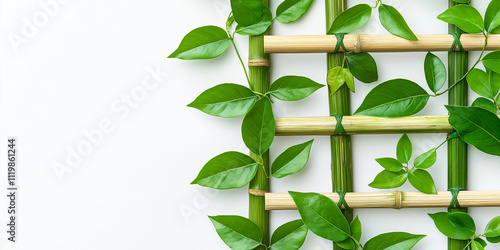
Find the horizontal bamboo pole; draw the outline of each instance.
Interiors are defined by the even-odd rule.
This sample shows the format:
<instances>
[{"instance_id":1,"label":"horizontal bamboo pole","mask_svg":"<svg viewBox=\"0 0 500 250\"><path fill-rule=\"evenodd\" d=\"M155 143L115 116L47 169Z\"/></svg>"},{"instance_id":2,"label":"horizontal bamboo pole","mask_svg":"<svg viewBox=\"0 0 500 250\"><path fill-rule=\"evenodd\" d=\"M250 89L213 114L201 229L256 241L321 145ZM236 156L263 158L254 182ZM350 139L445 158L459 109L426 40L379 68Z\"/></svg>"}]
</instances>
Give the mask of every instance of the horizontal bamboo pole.
<instances>
[{"instance_id":1,"label":"horizontal bamboo pole","mask_svg":"<svg viewBox=\"0 0 500 250\"><path fill-rule=\"evenodd\" d=\"M401 52L424 51L449 51L454 40L453 35L443 34L435 34L417 35L419 41L411 41L392 35L360 34L346 34L343 41L347 51L360 52ZM333 52L337 41L334 35L315 35L295 36L264 36L264 49L266 53L326 53ZM460 39L461 43L466 51L479 51L483 48L484 42L484 36L481 34L463 34ZM496 50L500 49L500 35L490 34L488 38L487 50Z\"/></svg>"},{"instance_id":2,"label":"horizontal bamboo pole","mask_svg":"<svg viewBox=\"0 0 500 250\"><path fill-rule=\"evenodd\" d=\"M451 133L452 127L448 121L448 116L415 116L391 118L386 118L366 116L344 116L342 120L342 124L347 134L381 134L404 133ZM276 118L276 135L333 135L335 131L337 121L335 117L304 117Z\"/></svg>"},{"instance_id":3,"label":"horizontal bamboo pole","mask_svg":"<svg viewBox=\"0 0 500 250\"><path fill-rule=\"evenodd\" d=\"M405 192L396 191L390 192L346 193L345 200L350 208L393 208L397 209L402 208L441 207L449 207L452 197L451 192L445 191L436 193L436 195L417 192ZM500 206L500 191L460 191L457 197L460 206L465 207L495 207ZM297 208L294 202L290 195L285 193L265 193L265 206L266 210L292 210ZM339 197L337 193L322 193L337 203Z\"/></svg>"}]
</instances>

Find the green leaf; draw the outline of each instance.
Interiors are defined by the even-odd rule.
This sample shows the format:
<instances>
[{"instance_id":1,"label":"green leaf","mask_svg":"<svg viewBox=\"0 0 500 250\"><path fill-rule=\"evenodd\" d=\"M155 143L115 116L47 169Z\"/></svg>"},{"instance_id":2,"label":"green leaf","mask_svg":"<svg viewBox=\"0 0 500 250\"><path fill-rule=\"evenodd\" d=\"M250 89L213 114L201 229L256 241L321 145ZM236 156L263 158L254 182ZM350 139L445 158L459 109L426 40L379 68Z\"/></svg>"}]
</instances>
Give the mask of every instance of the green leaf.
<instances>
[{"instance_id":1,"label":"green leaf","mask_svg":"<svg viewBox=\"0 0 500 250\"><path fill-rule=\"evenodd\" d=\"M479 238L475 238L474 240L480 243L482 247L486 247L487 246L487 242L481 238L477 237Z\"/></svg>"},{"instance_id":2,"label":"green leaf","mask_svg":"<svg viewBox=\"0 0 500 250\"><path fill-rule=\"evenodd\" d=\"M191 184L198 184L202 186L218 189L230 189L243 187L251 181L257 172L258 164L251 158L247 155L237 152L231 151L220 154L206 163L196 178Z\"/></svg>"},{"instance_id":3,"label":"green leaf","mask_svg":"<svg viewBox=\"0 0 500 250\"><path fill-rule=\"evenodd\" d=\"M314 0L284 0L278 7L276 11L276 20L277 20L282 23L290 23L296 21L302 17L309 9Z\"/></svg>"},{"instance_id":4,"label":"green leaf","mask_svg":"<svg viewBox=\"0 0 500 250\"><path fill-rule=\"evenodd\" d=\"M409 27L401 14L393 7L382 3L379 7L379 18L382 25L387 31L396 36L409 40L418 41L418 39Z\"/></svg>"},{"instance_id":5,"label":"green leaf","mask_svg":"<svg viewBox=\"0 0 500 250\"><path fill-rule=\"evenodd\" d=\"M471 216L465 213L461 212L448 213L446 212L440 212L433 214L428 214L433 220L435 224L439 231L448 237L454 239L461 240L465 240L469 239L474 236L476 228L475 229L475 224Z\"/></svg>"},{"instance_id":6,"label":"green leaf","mask_svg":"<svg viewBox=\"0 0 500 250\"><path fill-rule=\"evenodd\" d=\"M483 57L482 61L485 66L495 72L500 74L500 50L499 50L488 53L486 56Z\"/></svg>"},{"instance_id":7,"label":"green leaf","mask_svg":"<svg viewBox=\"0 0 500 250\"><path fill-rule=\"evenodd\" d=\"M496 92L494 94L489 81L489 76L485 71L475 68L473 68L469 73L466 78L469 85L473 91L482 96L492 99L496 96Z\"/></svg>"},{"instance_id":8,"label":"green leaf","mask_svg":"<svg viewBox=\"0 0 500 250\"><path fill-rule=\"evenodd\" d=\"M415 168L424 169L426 169L432 166L436 161L437 156L436 152L436 148L434 148L422 154L415 158L414 163Z\"/></svg>"},{"instance_id":9,"label":"green leaf","mask_svg":"<svg viewBox=\"0 0 500 250\"><path fill-rule=\"evenodd\" d=\"M287 149L281 154L280 154L272 164L271 169L272 176L276 178L281 178L290 175L294 174L300 171L304 168L308 161L312 145L314 140L310 140L310 141L300 144L291 147Z\"/></svg>"},{"instance_id":10,"label":"green leaf","mask_svg":"<svg viewBox=\"0 0 500 250\"><path fill-rule=\"evenodd\" d=\"M484 25L482 17L480 13L473 7L469 5L457 5L450 8L443 12L437 18L443 21L457 26L464 31L468 33L481 33L484 29Z\"/></svg>"},{"instance_id":11,"label":"green leaf","mask_svg":"<svg viewBox=\"0 0 500 250\"><path fill-rule=\"evenodd\" d=\"M446 106L446 107L450 113L449 121L452 126L456 129L460 136L465 142L474 146L481 151L490 154L500 156L500 120L498 116L484 109L476 107L462 107Z\"/></svg>"},{"instance_id":12,"label":"green leaf","mask_svg":"<svg viewBox=\"0 0 500 250\"><path fill-rule=\"evenodd\" d=\"M500 89L500 74L497 73L493 71L486 67L489 78L489 83L491 87L493 95L495 96L499 93Z\"/></svg>"},{"instance_id":13,"label":"green leaf","mask_svg":"<svg viewBox=\"0 0 500 250\"><path fill-rule=\"evenodd\" d=\"M414 169L408 174L408 179L410 183L414 187L421 192L428 194L437 194L436 188L433 180L431 175L426 171L422 169Z\"/></svg>"},{"instance_id":14,"label":"green leaf","mask_svg":"<svg viewBox=\"0 0 500 250\"><path fill-rule=\"evenodd\" d=\"M335 244L336 244L343 249L355 249L356 245L354 241L350 238L348 238L342 241L335 242Z\"/></svg>"},{"instance_id":15,"label":"green leaf","mask_svg":"<svg viewBox=\"0 0 500 250\"><path fill-rule=\"evenodd\" d=\"M263 98L258 100L254 106L247 114L244 118L242 124L242 134L243 140L246 146L254 153L259 155L263 155L267 151L271 145L274 139L275 133L275 121L270 101L268 98Z\"/></svg>"},{"instance_id":16,"label":"green leaf","mask_svg":"<svg viewBox=\"0 0 500 250\"><path fill-rule=\"evenodd\" d=\"M320 88L324 87L324 85L318 83L308 78L300 76L285 76L278 79L271 84L270 89L268 93L280 100L287 101L295 101L300 100L310 95Z\"/></svg>"},{"instance_id":17,"label":"green leaf","mask_svg":"<svg viewBox=\"0 0 500 250\"><path fill-rule=\"evenodd\" d=\"M230 0L231 6L232 11L236 22L241 25L247 26L258 23L262 20L264 6L261 0Z\"/></svg>"},{"instance_id":18,"label":"green leaf","mask_svg":"<svg viewBox=\"0 0 500 250\"><path fill-rule=\"evenodd\" d=\"M296 250L300 248L303 244L307 235L308 229L304 224L302 220L298 219L300 220L295 220L284 224L277 228L274 232L271 238L271 245L270 247L274 250Z\"/></svg>"},{"instance_id":19,"label":"green leaf","mask_svg":"<svg viewBox=\"0 0 500 250\"><path fill-rule=\"evenodd\" d=\"M388 157L386 158L379 158L375 160L383 167L387 170L391 172L400 172L403 167L402 163L398 160L393 158Z\"/></svg>"},{"instance_id":20,"label":"green leaf","mask_svg":"<svg viewBox=\"0 0 500 250\"><path fill-rule=\"evenodd\" d=\"M235 32L241 35L260 35L264 33L269 27L272 23L272 14L268 7L264 5L263 6L263 14L261 19L259 22L249 25L244 25L238 24L236 28Z\"/></svg>"},{"instance_id":21,"label":"green leaf","mask_svg":"<svg viewBox=\"0 0 500 250\"><path fill-rule=\"evenodd\" d=\"M494 103L491 101L485 98L481 97L479 97L470 105L473 107L479 107L487 110L495 114L496 114L497 110Z\"/></svg>"},{"instance_id":22,"label":"green leaf","mask_svg":"<svg viewBox=\"0 0 500 250\"><path fill-rule=\"evenodd\" d=\"M472 239L471 245L471 249L474 250L484 250L484 248L480 242L478 240L477 242L475 238L473 241Z\"/></svg>"},{"instance_id":23,"label":"green leaf","mask_svg":"<svg viewBox=\"0 0 500 250\"><path fill-rule=\"evenodd\" d=\"M384 170L378 174L375 178L373 182L368 185L373 188L383 189L387 189L399 187L405 183L409 174L406 171L402 170L397 173L392 172L385 170Z\"/></svg>"},{"instance_id":24,"label":"green leaf","mask_svg":"<svg viewBox=\"0 0 500 250\"><path fill-rule=\"evenodd\" d=\"M385 233L374 237L367 241L364 247L364 250L407 250L412 249L414 245L418 243L419 241L425 237L425 235L415 235L404 232L392 232L390 233Z\"/></svg>"},{"instance_id":25,"label":"green leaf","mask_svg":"<svg viewBox=\"0 0 500 250\"><path fill-rule=\"evenodd\" d=\"M412 146L411 142L409 138L406 134L403 134L403 135L398 142L396 151L397 157L398 160L403 163L408 164L409 161L412 155Z\"/></svg>"},{"instance_id":26,"label":"green leaf","mask_svg":"<svg viewBox=\"0 0 500 250\"><path fill-rule=\"evenodd\" d=\"M305 225L315 234L326 239L333 241L342 241L348 238L350 234L350 228L349 224L338 207L332 200L325 196L317 193L303 193L288 191L297 206L298 210Z\"/></svg>"},{"instance_id":27,"label":"green leaf","mask_svg":"<svg viewBox=\"0 0 500 250\"><path fill-rule=\"evenodd\" d=\"M327 79L327 83L330 87L331 93L333 93L337 92L340 87L346 83L347 79L345 78L346 76L344 72L344 68L340 66L336 66L328 71Z\"/></svg>"},{"instance_id":28,"label":"green leaf","mask_svg":"<svg viewBox=\"0 0 500 250\"><path fill-rule=\"evenodd\" d=\"M494 243L500 243L500 236L496 236L498 237L487 237L485 238L489 241L487 242Z\"/></svg>"},{"instance_id":29,"label":"green leaf","mask_svg":"<svg viewBox=\"0 0 500 250\"><path fill-rule=\"evenodd\" d=\"M425 90L420 87L417 83L404 79L393 79L380 84L371 90L365 98L360 107L356 110L355 115L364 115L382 117L397 117L413 115L424 108L429 98L429 96Z\"/></svg>"},{"instance_id":30,"label":"green leaf","mask_svg":"<svg viewBox=\"0 0 500 250\"><path fill-rule=\"evenodd\" d=\"M369 21L371 14L372 8L367 4L358 4L342 12L336 17L331 26L327 34L340 33L349 33L358 29L362 27Z\"/></svg>"},{"instance_id":31,"label":"green leaf","mask_svg":"<svg viewBox=\"0 0 500 250\"><path fill-rule=\"evenodd\" d=\"M351 233L353 238L355 239L359 242L361 238L362 232L362 226L360 221L357 215L356 216L352 222L350 224Z\"/></svg>"},{"instance_id":32,"label":"green leaf","mask_svg":"<svg viewBox=\"0 0 500 250\"><path fill-rule=\"evenodd\" d=\"M443 87L446 82L447 76L447 72L444 64L439 57L429 52L428 52L425 58L424 65L424 69L425 73L426 81L429 87L435 94Z\"/></svg>"},{"instance_id":33,"label":"green leaf","mask_svg":"<svg viewBox=\"0 0 500 250\"><path fill-rule=\"evenodd\" d=\"M487 237L496 237L500 236L500 216L498 216L489 221L485 229L484 234Z\"/></svg>"},{"instance_id":34,"label":"green leaf","mask_svg":"<svg viewBox=\"0 0 500 250\"><path fill-rule=\"evenodd\" d=\"M248 88L237 84L227 83L218 85L207 90L202 93L191 103L186 106L198 109L208 114L221 117L233 117L242 116L248 113L255 103L258 97Z\"/></svg>"},{"instance_id":35,"label":"green leaf","mask_svg":"<svg viewBox=\"0 0 500 250\"><path fill-rule=\"evenodd\" d=\"M205 26L193 30L184 37L179 46L168 58L176 58L186 60L205 59L209 59L217 57L224 53L230 45L230 39L226 32L222 28L214 26Z\"/></svg>"},{"instance_id":36,"label":"green leaf","mask_svg":"<svg viewBox=\"0 0 500 250\"><path fill-rule=\"evenodd\" d=\"M228 246L232 249L237 250L244 250L253 249L261 244L263 237L263 233L259 226L250 220L246 218L239 216L223 215L221 216L208 216L212 222L218 234L223 241Z\"/></svg>"},{"instance_id":37,"label":"green leaf","mask_svg":"<svg viewBox=\"0 0 500 250\"><path fill-rule=\"evenodd\" d=\"M375 60L369 53L363 52L361 53L348 53L346 56L346 62L351 73L359 80L365 83L369 83L374 82L378 80L378 75L377 66Z\"/></svg>"},{"instance_id":38,"label":"green leaf","mask_svg":"<svg viewBox=\"0 0 500 250\"><path fill-rule=\"evenodd\" d=\"M346 84L350 90L354 93L355 92L354 79L353 75L352 74L349 69L345 68L343 68L341 72L342 77L345 79L346 83Z\"/></svg>"},{"instance_id":39,"label":"green leaf","mask_svg":"<svg viewBox=\"0 0 500 250\"><path fill-rule=\"evenodd\" d=\"M492 0L489 4L486 10L485 15L484 22L484 26L487 32L490 33L494 30L499 26L500 26L500 0Z\"/></svg>"}]
</instances>

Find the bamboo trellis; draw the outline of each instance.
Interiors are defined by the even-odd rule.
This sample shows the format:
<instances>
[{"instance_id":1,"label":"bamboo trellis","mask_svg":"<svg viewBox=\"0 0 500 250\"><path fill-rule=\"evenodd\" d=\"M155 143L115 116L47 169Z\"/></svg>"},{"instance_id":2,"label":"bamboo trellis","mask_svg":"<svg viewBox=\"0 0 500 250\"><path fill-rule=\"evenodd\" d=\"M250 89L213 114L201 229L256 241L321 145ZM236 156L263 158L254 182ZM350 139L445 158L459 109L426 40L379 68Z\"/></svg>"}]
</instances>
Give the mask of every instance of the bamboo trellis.
<instances>
[{"instance_id":1,"label":"bamboo trellis","mask_svg":"<svg viewBox=\"0 0 500 250\"><path fill-rule=\"evenodd\" d=\"M385 118L362 116L349 116L349 92L344 85L338 92L330 96L330 115L343 114L342 125L347 135L335 136L337 121L336 117L296 117L276 119L276 135L330 135L332 139L332 163L339 156L336 150L342 146L344 162L336 162L340 165L332 168L334 188L348 191L352 185L350 174L350 142L348 135L355 134L425 133L451 133L452 127L448 121L448 116L417 116L394 118ZM343 41L346 51L358 53L363 52L406 52L449 51L450 86L467 72L467 53L450 51L455 38L448 34L426 35L417 35L419 41L411 41L391 35L345 34ZM452 192L442 191L435 195L424 194L419 192L407 192L395 191L391 192L359 193L347 192L344 198L350 208L382 208L449 207L451 211L467 211L451 208ZM335 49L337 42L335 35L315 35L295 36L264 36L264 52L269 53L328 53L328 69L340 65L342 54L331 54ZM448 187L466 189L467 167L463 161L466 157L466 144L456 137L449 142ZM460 191L456 198L461 207L481 207L500 206L500 191ZM265 209L272 210L297 209L289 194L265 193ZM475 51L482 50L485 43L483 34L462 34L460 41L465 51ZM467 85L464 81L449 91L449 105L467 105ZM326 0L327 15L327 28L335 16L345 9L346 0ZM486 50L500 50L500 35L489 34ZM449 240L450 249L463 248L465 242ZM339 195L335 193L323 193L337 203ZM455 32L459 29L450 24L449 32ZM450 0L450 7L457 4ZM353 212L348 212L347 217L351 217ZM345 176L339 178L338 174Z\"/></svg>"}]
</instances>

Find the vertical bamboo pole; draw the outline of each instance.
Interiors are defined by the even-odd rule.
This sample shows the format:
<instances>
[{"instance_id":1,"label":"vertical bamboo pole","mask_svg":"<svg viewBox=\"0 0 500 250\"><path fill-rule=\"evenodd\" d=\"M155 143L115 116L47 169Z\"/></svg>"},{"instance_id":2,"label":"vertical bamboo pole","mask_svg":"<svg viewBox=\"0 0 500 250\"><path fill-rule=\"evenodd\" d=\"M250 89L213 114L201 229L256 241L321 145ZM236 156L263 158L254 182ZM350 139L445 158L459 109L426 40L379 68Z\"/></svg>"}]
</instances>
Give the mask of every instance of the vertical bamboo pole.
<instances>
[{"instance_id":1,"label":"vertical bamboo pole","mask_svg":"<svg viewBox=\"0 0 500 250\"><path fill-rule=\"evenodd\" d=\"M266 93L268 91L270 82L269 64L263 63L267 66L253 66L251 61L257 61L266 62L270 59L269 54L264 53L263 35L249 37L249 76L251 88L255 91L262 93ZM249 219L256 223L263 231L264 235L263 242L265 245L269 245L269 211L265 210L265 197L261 195L249 194ZM269 180L266 176L266 172L269 173L269 152L267 152L262 156L264 168L259 167L256 175L249 185L250 189L262 191L270 191L270 184ZM258 161L260 157L250 152L251 157ZM268 6L270 1L271 0L263 0L262 2ZM266 250L264 246L260 246L255 249L262 250ZM267 35L270 33L268 29L265 34Z\"/></svg>"},{"instance_id":2,"label":"vertical bamboo pole","mask_svg":"<svg viewBox=\"0 0 500 250\"><path fill-rule=\"evenodd\" d=\"M332 184L333 191L353 192L351 153L351 136L335 135L330 137L331 147L331 157L332 163L331 167L332 175ZM336 93L332 93L329 87L329 105L330 115L350 115L350 91L346 85L343 85ZM347 4L345 0L326 0L326 23L327 31L333 22L336 16L346 9ZM337 66L342 66L344 58L343 53L327 53L327 66L329 70ZM353 213L352 209L346 209L343 212L348 221L352 221ZM334 244L334 249L343 249L338 246Z\"/></svg>"},{"instance_id":3,"label":"vertical bamboo pole","mask_svg":"<svg viewBox=\"0 0 500 250\"><path fill-rule=\"evenodd\" d=\"M459 137L448 141L448 188L456 188L467 189L467 144L463 142ZM449 74L449 85L453 84L461 78L468 70L468 52L449 52L448 56ZM468 88L467 82L463 80L449 91L449 105L460 106L467 106L468 104L467 92ZM468 241L448 239L448 250L463 250ZM467 208L449 208L448 212L457 212L455 211L467 212ZM449 32L455 32L459 31L459 27L449 24ZM450 0L449 1L449 6L452 7L458 4Z\"/></svg>"}]
</instances>

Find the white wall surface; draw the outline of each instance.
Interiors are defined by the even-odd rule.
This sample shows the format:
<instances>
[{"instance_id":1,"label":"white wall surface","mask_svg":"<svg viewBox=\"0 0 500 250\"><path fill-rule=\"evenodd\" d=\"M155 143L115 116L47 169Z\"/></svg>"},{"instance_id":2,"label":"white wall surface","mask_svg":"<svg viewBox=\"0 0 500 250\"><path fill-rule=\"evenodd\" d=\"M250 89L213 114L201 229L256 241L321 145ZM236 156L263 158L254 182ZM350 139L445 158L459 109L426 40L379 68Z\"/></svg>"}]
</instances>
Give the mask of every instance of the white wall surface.
<instances>
[{"instance_id":1,"label":"white wall surface","mask_svg":"<svg viewBox=\"0 0 500 250\"><path fill-rule=\"evenodd\" d=\"M86 1L64 0L48 12L43 6L50 0L0 0L0 62L0 152L7 154L6 137L17 136L19 169L18 242L12 243L6 240L7 200L4 194L0 199L0 249L12 250L29 249L45 250L122 249L227 249L214 230L206 215L232 214L246 216L248 211L247 189L216 191L189 185L203 165L213 156L229 150L247 152L240 135L241 118L223 119L210 116L185 106L205 89L220 83L245 83L244 75L233 51L211 61L184 61L167 58L187 32L197 27L211 24L223 26L229 10L229 0L201 0L167 1L156 0ZM446 209L357 209L363 225L363 242L380 233L391 231L406 231L417 234L428 234L414 249L446 249L446 239L435 227L427 213L442 211ZM277 137L270 152L273 159L287 147L314 138L314 143L309 164L301 173L287 178L272 181L272 192L301 191L327 192L331 190L329 138L324 136ZM394 155L399 135L353 135L354 190L365 192L379 191L366 186L381 169L373 159ZM356 83L356 93L352 95L352 110L358 107L369 90L381 82L395 78L407 78L426 86L423 71L424 53L373 53L378 65L379 81L371 84ZM434 17L447 8L447 0L384 0L401 12L416 34L431 33L436 34L447 33L447 25ZM326 83L326 58L324 54L272 55L272 80L290 74L306 76L321 83ZM500 190L498 157L489 156L470 147L469 190ZM305 100L292 103L275 102L274 108L276 117L315 116L328 116L327 89L323 88ZM273 28L273 34L325 34L324 2L317 0L307 15L297 23L287 25L276 23ZM445 135L422 134L410 136L416 155L438 145L445 139ZM430 171L439 190L447 190L446 148L438 150L438 162ZM469 210L475 219L480 233L490 219L500 214L499 208L474 208ZM420 115L444 115L447 96L432 99ZM300 217L297 211L272 211L271 225L274 229L283 223ZM331 243L309 233L303 249L314 250L331 249ZM375 11L369 24L359 32L374 34L386 33L379 23ZM246 60L248 43L246 38L240 37L236 41ZM6 188L6 166L0 167L0 188ZM474 1L483 14L488 1ZM350 6L363 2L374 4L375 0L349 0ZM446 63L446 52L436 53ZM414 191L411 186L405 185L399 190ZM273 13L280 1L273 1ZM2 166L6 165L6 157L1 156ZM470 56L473 61L479 54L474 52ZM499 245L488 249L500 249Z\"/></svg>"}]
</instances>

